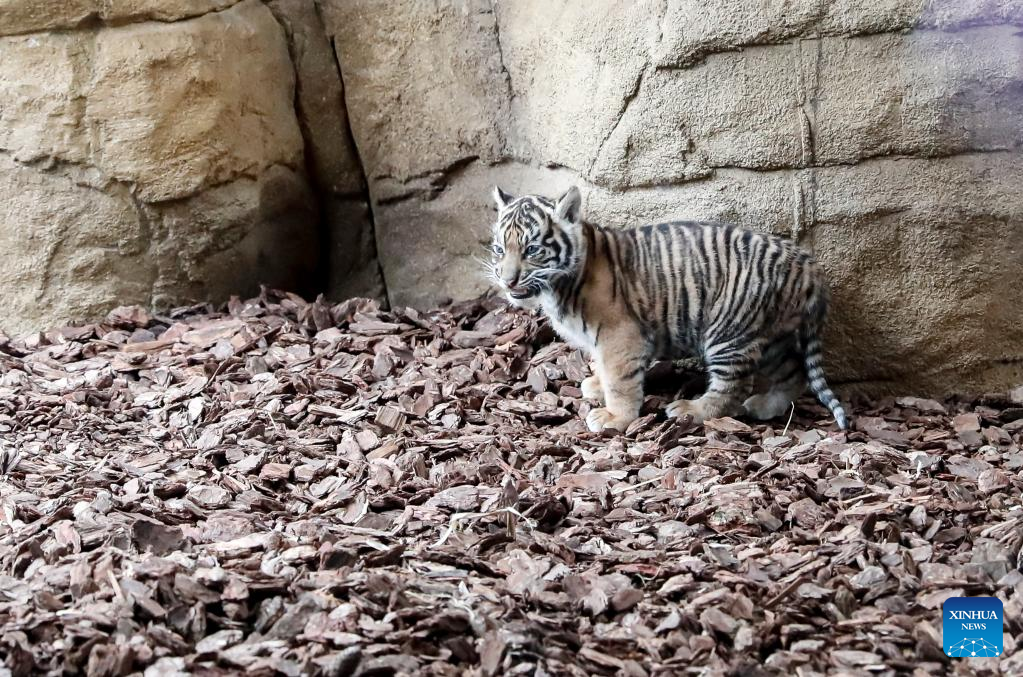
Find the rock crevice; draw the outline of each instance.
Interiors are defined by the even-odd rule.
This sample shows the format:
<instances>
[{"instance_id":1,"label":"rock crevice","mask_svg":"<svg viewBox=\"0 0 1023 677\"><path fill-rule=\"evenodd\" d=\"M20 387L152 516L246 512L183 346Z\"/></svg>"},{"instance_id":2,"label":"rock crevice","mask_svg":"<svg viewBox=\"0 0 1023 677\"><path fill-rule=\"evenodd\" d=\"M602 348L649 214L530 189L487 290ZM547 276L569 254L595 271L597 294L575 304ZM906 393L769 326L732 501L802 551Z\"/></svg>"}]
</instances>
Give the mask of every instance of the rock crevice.
<instances>
[{"instance_id":1,"label":"rock crevice","mask_svg":"<svg viewBox=\"0 0 1023 677\"><path fill-rule=\"evenodd\" d=\"M369 245L363 250L366 257L366 264L375 269L379 282L378 287L366 293L358 294L349 294L349 296L358 295L389 301L386 277L377 255L379 248L377 237L377 230L374 217L374 204L366 171L351 125L350 119L347 114L348 107L347 102L343 100L343 105L345 112L345 134L352 150L352 154L359 169L361 179L358 192L354 197L366 205L367 228L363 229L363 240ZM330 43L339 78L344 92L344 76L333 39ZM343 293L340 298L346 298Z\"/></svg>"},{"instance_id":2,"label":"rock crevice","mask_svg":"<svg viewBox=\"0 0 1023 677\"><path fill-rule=\"evenodd\" d=\"M361 296L383 299L386 295L382 272L377 261L375 236L367 182L358 149L352 136L345 98L344 81L333 45L325 30L320 10L313 0L269 0L268 5L287 35L296 83L294 109L303 136L306 174L315 193L319 215L317 232L319 244L316 287L334 298Z\"/></svg>"}]
</instances>

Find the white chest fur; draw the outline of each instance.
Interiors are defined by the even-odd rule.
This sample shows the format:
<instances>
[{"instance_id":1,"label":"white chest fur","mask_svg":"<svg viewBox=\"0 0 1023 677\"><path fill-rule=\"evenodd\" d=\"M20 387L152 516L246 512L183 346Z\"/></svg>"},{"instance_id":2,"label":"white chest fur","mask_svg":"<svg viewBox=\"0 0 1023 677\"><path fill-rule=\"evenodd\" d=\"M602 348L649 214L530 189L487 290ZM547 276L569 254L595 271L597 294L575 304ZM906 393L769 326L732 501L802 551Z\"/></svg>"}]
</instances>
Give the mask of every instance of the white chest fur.
<instances>
[{"instance_id":1,"label":"white chest fur","mask_svg":"<svg viewBox=\"0 0 1023 677\"><path fill-rule=\"evenodd\" d=\"M554 329L562 339L572 346L590 354L594 349L595 345L592 333L593 327L585 326L581 318L577 316L568 315L562 316L559 321L557 307L553 300L545 297L541 300L544 314L549 318Z\"/></svg>"}]
</instances>

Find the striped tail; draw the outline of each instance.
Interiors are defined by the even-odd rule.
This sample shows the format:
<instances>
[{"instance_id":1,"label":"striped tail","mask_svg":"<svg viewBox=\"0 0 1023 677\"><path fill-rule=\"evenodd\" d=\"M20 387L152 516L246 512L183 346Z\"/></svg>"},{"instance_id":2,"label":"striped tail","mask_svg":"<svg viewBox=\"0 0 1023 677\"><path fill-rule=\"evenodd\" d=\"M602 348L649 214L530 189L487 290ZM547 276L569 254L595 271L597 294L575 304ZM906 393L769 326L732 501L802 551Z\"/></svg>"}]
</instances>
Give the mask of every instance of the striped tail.
<instances>
[{"instance_id":1,"label":"striped tail","mask_svg":"<svg viewBox=\"0 0 1023 677\"><path fill-rule=\"evenodd\" d=\"M827 291L818 289L811 291L805 317L800 329L800 336L803 347L804 363L809 387L821 404L829 409L842 430L848 430L847 416L844 409L826 381L822 365L822 351L819 333L826 315L828 302Z\"/></svg>"}]
</instances>

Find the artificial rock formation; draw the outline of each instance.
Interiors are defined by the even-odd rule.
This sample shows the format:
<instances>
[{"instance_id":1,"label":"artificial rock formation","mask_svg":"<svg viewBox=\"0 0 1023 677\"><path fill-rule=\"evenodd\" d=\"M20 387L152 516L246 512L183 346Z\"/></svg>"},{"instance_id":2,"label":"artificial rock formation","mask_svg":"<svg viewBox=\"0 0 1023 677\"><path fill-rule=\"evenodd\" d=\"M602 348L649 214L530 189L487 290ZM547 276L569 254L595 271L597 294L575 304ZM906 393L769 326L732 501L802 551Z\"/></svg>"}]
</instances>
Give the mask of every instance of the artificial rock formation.
<instances>
[{"instance_id":1,"label":"artificial rock formation","mask_svg":"<svg viewBox=\"0 0 1023 677\"><path fill-rule=\"evenodd\" d=\"M253 292L262 283L333 296L368 295L422 307L484 291L479 262L493 214L489 188L552 194L579 184L592 221L621 225L676 218L720 219L789 235L815 250L834 282L828 371L848 390L938 392L995 389L1023 380L1023 342L1020 337L1023 207L1016 196L1023 174L1023 3L1018 0L802 0L768 3L751 0L652 0L593 2L522 0L264 0L76 0L43 10L32 0L0 0L0 297L9 311L2 327L15 332L93 316L122 303L165 305Z\"/></svg>"},{"instance_id":2,"label":"artificial rock formation","mask_svg":"<svg viewBox=\"0 0 1023 677\"><path fill-rule=\"evenodd\" d=\"M0 0L0 242L0 297L7 311L1 327L13 333L99 316L117 304L138 303L159 307L258 292L260 283L311 293L322 286L320 258L329 249L336 271L357 272L369 260L369 273L336 282L337 291L381 295L361 173L349 143L336 65L324 31L305 38L303 3L284 1L299 28L278 21L271 9L257 0L201 0L62 3L60 11L41 10L31 1ZM323 222L323 214L333 215L337 238Z\"/></svg>"}]
</instances>

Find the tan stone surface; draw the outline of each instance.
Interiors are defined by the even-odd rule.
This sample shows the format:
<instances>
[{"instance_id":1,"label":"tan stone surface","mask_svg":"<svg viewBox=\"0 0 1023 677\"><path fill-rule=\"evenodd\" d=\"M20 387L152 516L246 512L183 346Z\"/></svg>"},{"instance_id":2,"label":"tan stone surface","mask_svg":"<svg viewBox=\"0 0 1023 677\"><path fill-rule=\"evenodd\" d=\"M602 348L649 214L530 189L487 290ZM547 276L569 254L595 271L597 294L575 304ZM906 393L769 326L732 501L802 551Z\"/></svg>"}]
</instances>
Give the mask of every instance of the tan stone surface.
<instances>
[{"instance_id":1,"label":"tan stone surface","mask_svg":"<svg viewBox=\"0 0 1023 677\"><path fill-rule=\"evenodd\" d=\"M366 174L372 178L392 177L405 180L437 171L467 157L478 157L489 163L503 157L506 135L510 128L508 86L503 72L494 15L488 0L460 0L453 2L422 2L418 0L396 0L384 3L373 0L326 0L320 3L328 31L335 39L347 91L345 96Z\"/></svg>"},{"instance_id":2,"label":"tan stone surface","mask_svg":"<svg viewBox=\"0 0 1023 677\"><path fill-rule=\"evenodd\" d=\"M829 272L835 289L829 353L835 376L866 392L897 392L908 387L921 392L981 391L1023 381L1023 284L1023 216L1017 190L1023 185L1023 162L1017 153L975 153L944 159L886 159L866 162L853 167L834 167L817 171L816 223L811 232L812 245Z\"/></svg>"},{"instance_id":3,"label":"tan stone surface","mask_svg":"<svg viewBox=\"0 0 1023 677\"><path fill-rule=\"evenodd\" d=\"M0 304L4 309L4 317L0 325L5 331L17 333L45 328L57 319L97 316L122 303L146 302L153 280L153 267L140 265L148 246L145 222L124 190L109 194L80 185L70 178L47 174L19 165L0 153Z\"/></svg>"},{"instance_id":4,"label":"tan stone surface","mask_svg":"<svg viewBox=\"0 0 1023 677\"><path fill-rule=\"evenodd\" d=\"M519 157L541 157L544 161L586 172L594 165L604 140L617 128L623 112L636 95L649 60L649 52L656 47L659 27L656 18L660 2L653 0L622 0L588 3L555 3L542 0L524 0L515 2L495 4L498 21L508 29L500 32L501 52L511 86L517 143L515 149ZM531 26L547 26L550 30L520 29Z\"/></svg>"},{"instance_id":5,"label":"tan stone surface","mask_svg":"<svg viewBox=\"0 0 1023 677\"><path fill-rule=\"evenodd\" d=\"M752 0L666 0L660 25L662 30L659 48L653 55L659 66L689 66L707 55L757 45L779 44L801 39L828 36L861 36L886 33L896 34L916 28L939 28L953 30L966 27L1010 23L1023 24L1023 3L1019 0L868 0L800 0L795 2Z\"/></svg>"},{"instance_id":6,"label":"tan stone surface","mask_svg":"<svg viewBox=\"0 0 1023 677\"><path fill-rule=\"evenodd\" d=\"M811 94L816 101L812 113L816 122L816 161L826 164L847 163L867 157L890 155L938 156L970 151L1018 147L1023 137L1023 116L1020 111L1023 76L1023 38L1018 27L1004 25L963 29L952 33L924 31L907 35L870 36L854 40L834 38L822 39L819 51L805 61L807 66L820 74ZM856 64L857 71L850 75L849 64Z\"/></svg>"},{"instance_id":7,"label":"tan stone surface","mask_svg":"<svg viewBox=\"0 0 1023 677\"><path fill-rule=\"evenodd\" d=\"M597 183L620 189L638 185L655 185L705 178L717 167L764 169L801 166L804 154L804 142L801 134L802 112L799 101L799 70L793 47L777 46L715 55L693 69L649 70L637 95L599 151L590 178Z\"/></svg>"},{"instance_id":8,"label":"tan stone surface","mask_svg":"<svg viewBox=\"0 0 1023 677\"><path fill-rule=\"evenodd\" d=\"M75 94L82 78L77 67L82 58L83 42L78 34L57 34L43 36L0 38L0 148L22 162L32 162L54 158L73 163L83 163L88 151L84 131L80 125L84 100Z\"/></svg>"},{"instance_id":9,"label":"tan stone surface","mask_svg":"<svg viewBox=\"0 0 1023 677\"><path fill-rule=\"evenodd\" d=\"M151 201L181 198L240 176L254 176L274 164L301 165L302 140L292 106L294 77L282 31L269 11L257 0L247 0L229 10L171 24L149 22L86 33L60 33L45 37L23 36L0 39L0 147L22 162L51 161L94 166L104 177L135 184L140 200Z\"/></svg>"},{"instance_id":10,"label":"tan stone surface","mask_svg":"<svg viewBox=\"0 0 1023 677\"><path fill-rule=\"evenodd\" d=\"M246 0L226 9L172 22L154 21L0 38L0 237L8 244L0 250L0 293L10 311L1 323L6 331L20 332L95 317L122 303L167 305L257 291L259 282L309 290L317 259L316 203L303 175L304 144L294 107L294 72L282 28L262 2ZM129 18L122 5L107 3L105 18ZM166 4L160 11L188 14L182 5ZM210 11L209 4L191 3L194 12Z\"/></svg>"},{"instance_id":11,"label":"tan stone surface","mask_svg":"<svg viewBox=\"0 0 1023 677\"><path fill-rule=\"evenodd\" d=\"M304 177L284 167L274 166L255 179L245 178L213 188L189 199L147 207L155 237L152 255L160 274L153 288L154 303L164 305L184 299L225 299L233 294L258 294L260 283L308 294L313 290L310 272L315 269L317 250L316 231L309 226L316 220L316 206Z\"/></svg>"},{"instance_id":12,"label":"tan stone surface","mask_svg":"<svg viewBox=\"0 0 1023 677\"><path fill-rule=\"evenodd\" d=\"M323 184L324 189L334 195L345 196L360 194L365 188L362 170L349 130L349 121L345 104L343 86L333 50L314 0L273 0L267 4L287 32L296 79L296 111L300 124L306 128L308 162L314 163L314 174Z\"/></svg>"},{"instance_id":13,"label":"tan stone surface","mask_svg":"<svg viewBox=\"0 0 1023 677\"><path fill-rule=\"evenodd\" d=\"M168 22L189 18L224 9L236 4L240 0L0 0L0 35L11 35L59 29L64 30L87 26L92 22L107 23L122 23L152 20Z\"/></svg>"},{"instance_id":14,"label":"tan stone surface","mask_svg":"<svg viewBox=\"0 0 1023 677\"><path fill-rule=\"evenodd\" d=\"M0 261L0 302L6 310L0 328L13 335L101 316L114 306L133 303L161 307L258 293L260 283L288 289L311 291L307 275L316 263L316 234L307 226L317 215L303 178L282 167L272 168L255 180L245 178L209 190L193 198L154 206L137 203L124 185L97 190L72 177L19 165L0 153Z\"/></svg>"},{"instance_id":15,"label":"tan stone surface","mask_svg":"<svg viewBox=\"0 0 1023 677\"><path fill-rule=\"evenodd\" d=\"M241 176L254 176L275 164L299 167L303 145L293 106L294 77L283 33L268 9L256 0L247 0L229 10L166 26L158 23L146 23L102 31L96 37L91 88L87 95L85 128L99 152L96 164L108 175L137 183L139 196L148 201L178 198L195 193L202 187L226 182Z\"/></svg>"}]
</instances>

